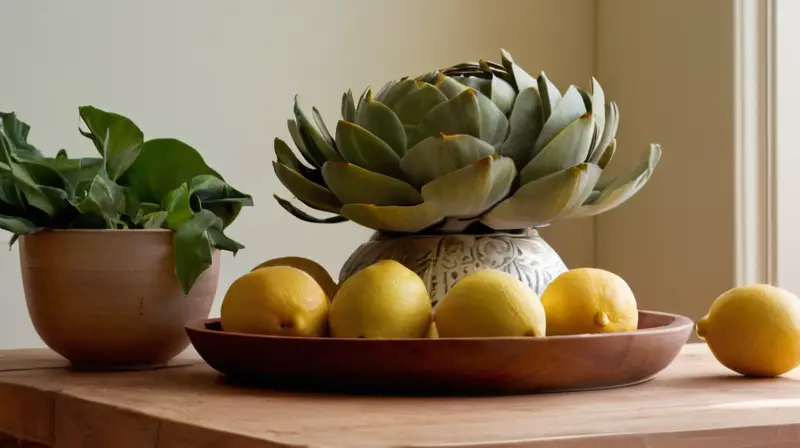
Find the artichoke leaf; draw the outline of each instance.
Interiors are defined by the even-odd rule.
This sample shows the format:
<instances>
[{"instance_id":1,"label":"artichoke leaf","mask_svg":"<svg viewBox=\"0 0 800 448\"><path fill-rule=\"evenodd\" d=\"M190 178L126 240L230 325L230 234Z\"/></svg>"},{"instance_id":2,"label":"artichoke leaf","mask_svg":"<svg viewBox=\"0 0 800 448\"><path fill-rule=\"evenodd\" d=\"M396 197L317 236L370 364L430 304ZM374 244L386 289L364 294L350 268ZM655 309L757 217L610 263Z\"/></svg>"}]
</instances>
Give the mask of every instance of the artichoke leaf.
<instances>
[{"instance_id":1,"label":"artichoke leaf","mask_svg":"<svg viewBox=\"0 0 800 448\"><path fill-rule=\"evenodd\" d=\"M326 162L322 169L322 174L327 186L339 200L343 204L357 203L379 205L415 205L422 202L422 197L416 189L404 181L364 169L356 165L345 162L332 162Z\"/></svg>"},{"instance_id":2,"label":"artichoke leaf","mask_svg":"<svg viewBox=\"0 0 800 448\"><path fill-rule=\"evenodd\" d=\"M360 166L369 170L398 178L403 176L400 167L400 156L385 142L364 128L353 123L339 120L336 131L336 142L340 152L346 161Z\"/></svg>"},{"instance_id":3,"label":"artichoke leaf","mask_svg":"<svg viewBox=\"0 0 800 448\"><path fill-rule=\"evenodd\" d=\"M341 215L365 227L376 230L395 232L415 233L423 230L442 221L444 217L438 208L438 204L424 202L413 206L379 206L368 204L345 204L340 211Z\"/></svg>"},{"instance_id":4,"label":"artichoke leaf","mask_svg":"<svg viewBox=\"0 0 800 448\"><path fill-rule=\"evenodd\" d=\"M562 99L549 117L544 123L540 134L537 139L532 154L529 156L534 159L545 146L546 146L568 126L584 115L592 112L586 108L582 95L576 86L570 86Z\"/></svg>"},{"instance_id":5,"label":"artichoke leaf","mask_svg":"<svg viewBox=\"0 0 800 448\"><path fill-rule=\"evenodd\" d=\"M522 168L530 160L534 144L540 133L544 122L543 106L538 91L537 87L529 87L520 91L516 98L509 120L509 134L502 146L500 152L503 156L512 158L518 167Z\"/></svg>"},{"instance_id":6,"label":"artichoke leaf","mask_svg":"<svg viewBox=\"0 0 800 448\"><path fill-rule=\"evenodd\" d=\"M312 107L312 116L316 125L322 136L328 144L335 150L335 143L334 139L328 129L319 111L316 107Z\"/></svg>"},{"instance_id":7,"label":"artichoke leaf","mask_svg":"<svg viewBox=\"0 0 800 448\"><path fill-rule=\"evenodd\" d=\"M511 55L505 50L501 49L503 67L512 75L518 92L519 92L532 87L538 90L539 89L539 85L535 77L529 74L514 62Z\"/></svg>"},{"instance_id":8,"label":"artichoke leaf","mask_svg":"<svg viewBox=\"0 0 800 448\"><path fill-rule=\"evenodd\" d=\"M327 160L333 160L342 161L341 157L333 147L323 136L317 128L311 123L299 106L298 97L296 94L294 105L294 112L300 136L306 147L311 153L321 155L321 160L318 155L314 157L322 164Z\"/></svg>"},{"instance_id":9,"label":"artichoke leaf","mask_svg":"<svg viewBox=\"0 0 800 448\"><path fill-rule=\"evenodd\" d=\"M595 126L591 115L587 114L576 120L568 126L535 156L524 168L520 173L522 185L534 180L579 164L585 161L589 152L593 130Z\"/></svg>"},{"instance_id":10,"label":"artichoke leaf","mask_svg":"<svg viewBox=\"0 0 800 448\"><path fill-rule=\"evenodd\" d=\"M596 151L589 162L595 163L603 169L608 165L614 154L616 149L616 139L613 139L609 145L602 151Z\"/></svg>"},{"instance_id":11,"label":"artichoke leaf","mask_svg":"<svg viewBox=\"0 0 800 448\"><path fill-rule=\"evenodd\" d=\"M431 84L413 80L407 80L415 88L412 92L398 100L395 106L387 104L396 114L402 123L407 126L416 126L431 110L447 101L447 97ZM409 142L407 146L413 146ZM410 135L407 131L407 135Z\"/></svg>"},{"instance_id":12,"label":"artichoke leaf","mask_svg":"<svg viewBox=\"0 0 800 448\"><path fill-rule=\"evenodd\" d=\"M491 84L491 92L489 96L498 108L502 111L504 115L508 115L512 110L515 100L516 92L510 84L501 78L495 75L492 75Z\"/></svg>"},{"instance_id":13,"label":"artichoke leaf","mask_svg":"<svg viewBox=\"0 0 800 448\"><path fill-rule=\"evenodd\" d=\"M542 70L537 80L538 86L542 100L544 112L545 120L549 119L553 111L555 110L562 98L562 94L554 84L553 84Z\"/></svg>"},{"instance_id":14,"label":"artichoke leaf","mask_svg":"<svg viewBox=\"0 0 800 448\"><path fill-rule=\"evenodd\" d=\"M452 135L441 134L436 136L429 137L412 147L400 161L400 166L408 179L416 186L420 187L448 173L465 167L495 153L494 148L489 144L473 136L464 134Z\"/></svg>"},{"instance_id":15,"label":"artichoke leaf","mask_svg":"<svg viewBox=\"0 0 800 448\"><path fill-rule=\"evenodd\" d=\"M355 121L356 111L352 90L349 90L343 94L342 99L341 114L343 119L351 122Z\"/></svg>"},{"instance_id":16,"label":"artichoke leaf","mask_svg":"<svg viewBox=\"0 0 800 448\"><path fill-rule=\"evenodd\" d=\"M302 202L315 209L332 213L337 213L341 207L341 203L331 191L311 181L279 162L272 162L275 173L278 178L287 189Z\"/></svg>"},{"instance_id":17,"label":"artichoke leaf","mask_svg":"<svg viewBox=\"0 0 800 448\"><path fill-rule=\"evenodd\" d=\"M435 87L445 95L448 100L450 100L456 97L465 91L471 88L471 87L458 82L454 79L441 73L437 73L433 83Z\"/></svg>"},{"instance_id":18,"label":"artichoke leaf","mask_svg":"<svg viewBox=\"0 0 800 448\"><path fill-rule=\"evenodd\" d=\"M477 217L507 196L517 173L513 160L509 158L496 158L489 156L470 165L442 176L423 186L421 191L424 202L438 204L439 211L446 217L467 218Z\"/></svg>"},{"instance_id":19,"label":"artichoke leaf","mask_svg":"<svg viewBox=\"0 0 800 448\"><path fill-rule=\"evenodd\" d=\"M588 217L606 212L617 207L632 197L648 182L660 159L661 153L660 145L652 144L648 150L644 152L624 170L606 185L598 185L598 189L602 191L599 195L593 195L591 203L586 203L569 214L570 218Z\"/></svg>"},{"instance_id":20,"label":"artichoke leaf","mask_svg":"<svg viewBox=\"0 0 800 448\"><path fill-rule=\"evenodd\" d=\"M605 113L605 125L601 136L594 146L594 147L590 156L593 159L596 152L604 151L615 137L618 129L619 119L619 111L615 102L611 102L606 106Z\"/></svg>"},{"instance_id":21,"label":"artichoke leaf","mask_svg":"<svg viewBox=\"0 0 800 448\"><path fill-rule=\"evenodd\" d=\"M324 164L325 160L324 156L320 153L311 151L305 144L300 133L297 122L293 119L287 120L287 125L291 138L298 150L306 161L313 166L319 168Z\"/></svg>"},{"instance_id":22,"label":"artichoke leaf","mask_svg":"<svg viewBox=\"0 0 800 448\"><path fill-rule=\"evenodd\" d=\"M403 125L400 120L394 112L382 103L373 100L371 94L367 94L363 102L357 111L356 116L355 123L373 134L386 143L401 157L405 154L407 137Z\"/></svg>"},{"instance_id":23,"label":"artichoke leaf","mask_svg":"<svg viewBox=\"0 0 800 448\"><path fill-rule=\"evenodd\" d=\"M384 84L375 96L375 100L380 102L396 112L397 105L405 99L409 95L421 88L422 85L428 85L425 83L411 79L406 79L402 81L391 81Z\"/></svg>"},{"instance_id":24,"label":"artichoke leaf","mask_svg":"<svg viewBox=\"0 0 800 448\"><path fill-rule=\"evenodd\" d=\"M338 215L326 218L317 218L294 206L291 202L276 195L273 196L281 207L297 218L303 221L313 223L338 223L348 221L348 219Z\"/></svg>"},{"instance_id":25,"label":"artichoke leaf","mask_svg":"<svg viewBox=\"0 0 800 448\"><path fill-rule=\"evenodd\" d=\"M482 218L482 223L496 230L518 229L544 226L568 214L579 207L591 193L602 171L599 167L593 164L583 163L558 172L550 174L522 186L509 198L500 203Z\"/></svg>"},{"instance_id":26,"label":"artichoke leaf","mask_svg":"<svg viewBox=\"0 0 800 448\"><path fill-rule=\"evenodd\" d=\"M422 120L417 127L414 137L410 139L409 144L411 146L428 137L442 134L464 134L471 135L487 142L496 148L500 146L505 138L508 131L508 120L499 108L489 99L475 90L469 88L452 99L433 108Z\"/></svg>"},{"instance_id":27,"label":"artichoke leaf","mask_svg":"<svg viewBox=\"0 0 800 448\"><path fill-rule=\"evenodd\" d=\"M592 76L592 95L591 99L593 116L597 127L599 136L602 137L604 133L606 122L605 94L599 82ZM593 152L600 150L604 150L606 146L600 146L602 142L598 138L591 150Z\"/></svg>"}]
</instances>

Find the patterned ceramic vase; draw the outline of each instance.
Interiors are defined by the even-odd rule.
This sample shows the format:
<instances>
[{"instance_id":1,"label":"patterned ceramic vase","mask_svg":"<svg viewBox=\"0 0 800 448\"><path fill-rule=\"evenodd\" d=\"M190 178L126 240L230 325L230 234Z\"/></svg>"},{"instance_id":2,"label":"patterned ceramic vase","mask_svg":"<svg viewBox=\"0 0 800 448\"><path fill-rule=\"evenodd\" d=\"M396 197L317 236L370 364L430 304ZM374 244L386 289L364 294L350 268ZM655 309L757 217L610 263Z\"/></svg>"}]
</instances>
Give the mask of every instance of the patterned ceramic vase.
<instances>
[{"instance_id":1,"label":"patterned ceramic vase","mask_svg":"<svg viewBox=\"0 0 800 448\"><path fill-rule=\"evenodd\" d=\"M487 269L497 269L508 273L519 279L540 296L551 280L568 269L553 248L543 240L536 230L532 229L524 233L454 234L390 236L377 233L353 252L342 268L339 278L340 283L359 270L380 260L387 259L396 260L417 273L425 281L434 306L459 279L474 272Z\"/></svg>"}]
</instances>

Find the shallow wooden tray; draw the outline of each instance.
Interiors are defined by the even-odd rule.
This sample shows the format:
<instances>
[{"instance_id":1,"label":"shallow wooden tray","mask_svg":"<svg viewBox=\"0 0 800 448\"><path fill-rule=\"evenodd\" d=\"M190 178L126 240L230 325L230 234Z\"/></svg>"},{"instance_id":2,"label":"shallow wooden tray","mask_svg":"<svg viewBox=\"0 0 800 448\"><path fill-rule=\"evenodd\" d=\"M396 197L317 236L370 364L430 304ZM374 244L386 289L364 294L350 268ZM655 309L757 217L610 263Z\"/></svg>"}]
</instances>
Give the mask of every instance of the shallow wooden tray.
<instances>
[{"instance_id":1,"label":"shallow wooden tray","mask_svg":"<svg viewBox=\"0 0 800 448\"><path fill-rule=\"evenodd\" d=\"M233 381L268 387L354 393L475 394L535 393L610 388L642 383L654 377L675 359L693 329L693 323L688 317L640 310L639 331L597 335L560 336L541 338L394 339L388 340L278 337L222 332L218 318L188 324L187 332L194 347L207 363Z\"/></svg>"}]
</instances>

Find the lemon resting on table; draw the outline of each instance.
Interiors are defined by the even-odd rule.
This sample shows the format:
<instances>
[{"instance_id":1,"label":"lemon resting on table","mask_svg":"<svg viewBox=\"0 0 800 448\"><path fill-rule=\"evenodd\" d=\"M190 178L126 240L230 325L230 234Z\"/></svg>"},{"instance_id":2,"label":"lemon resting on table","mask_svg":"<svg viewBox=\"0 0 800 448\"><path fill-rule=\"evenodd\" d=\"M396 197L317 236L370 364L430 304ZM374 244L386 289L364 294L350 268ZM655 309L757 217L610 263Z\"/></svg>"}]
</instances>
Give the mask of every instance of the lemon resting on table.
<instances>
[{"instance_id":1,"label":"lemon resting on table","mask_svg":"<svg viewBox=\"0 0 800 448\"><path fill-rule=\"evenodd\" d=\"M289 266L270 266L256 269L238 278L229 288L224 296L221 308L221 324L224 331L268 335L321 337L326 335L329 300L323 289L311 275L299 269Z\"/></svg>"},{"instance_id":2,"label":"lemon resting on table","mask_svg":"<svg viewBox=\"0 0 800 448\"><path fill-rule=\"evenodd\" d=\"M307 258L296 256L288 256L268 260L260 264L253 269L254 270L264 267L279 266L290 266L301 270L310 275L322 287L329 299L333 299L338 286L329 273L325 268L315 261Z\"/></svg>"},{"instance_id":3,"label":"lemon resting on table","mask_svg":"<svg viewBox=\"0 0 800 448\"><path fill-rule=\"evenodd\" d=\"M434 311L435 326L439 337L504 337L545 336L546 321L543 307L534 291L520 281L509 274L498 270L483 270L468 275L458 281L437 305Z\"/></svg>"},{"instance_id":4,"label":"lemon resting on table","mask_svg":"<svg viewBox=\"0 0 800 448\"><path fill-rule=\"evenodd\" d=\"M704 339L715 358L726 367L742 375L756 377L775 377L794 369L800 364L800 298L788 291L768 284L753 284L734 288L722 294L714 300L707 315L697 322L697 333L700 338Z\"/></svg>"},{"instance_id":5,"label":"lemon resting on table","mask_svg":"<svg viewBox=\"0 0 800 448\"><path fill-rule=\"evenodd\" d=\"M599 268L575 268L559 275L547 286L542 294L541 299L547 319L547 335L565 335L607 333L634 331L638 326L638 308L636 299L629 285L617 274Z\"/></svg>"}]
</instances>

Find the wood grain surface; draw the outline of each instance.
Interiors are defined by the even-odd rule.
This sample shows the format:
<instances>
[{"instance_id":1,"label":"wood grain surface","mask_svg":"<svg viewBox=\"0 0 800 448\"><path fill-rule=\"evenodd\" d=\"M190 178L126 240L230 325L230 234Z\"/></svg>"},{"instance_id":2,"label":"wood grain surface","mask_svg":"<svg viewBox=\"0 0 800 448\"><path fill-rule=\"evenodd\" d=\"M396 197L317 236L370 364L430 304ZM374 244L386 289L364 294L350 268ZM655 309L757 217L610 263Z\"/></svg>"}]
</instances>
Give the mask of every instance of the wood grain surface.
<instances>
[{"instance_id":1,"label":"wood grain surface","mask_svg":"<svg viewBox=\"0 0 800 448\"><path fill-rule=\"evenodd\" d=\"M715 361L704 345L687 345L673 364L650 382L635 386L601 391L495 397L389 397L281 392L227 384L219 374L197 359L177 367L145 372L103 373L74 372L63 368L24 370L11 369L0 374L0 431L16 438L57 448L94 447L186 448L193 447L247 448L268 447L345 447L362 448L399 447L668 448L786 448L800 446L800 374L797 370L779 379L746 379L732 374ZM0 359L21 356L14 352L0 352ZM47 356L36 352L28 352L31 357Z\"/></svg>"}]
</instances>

